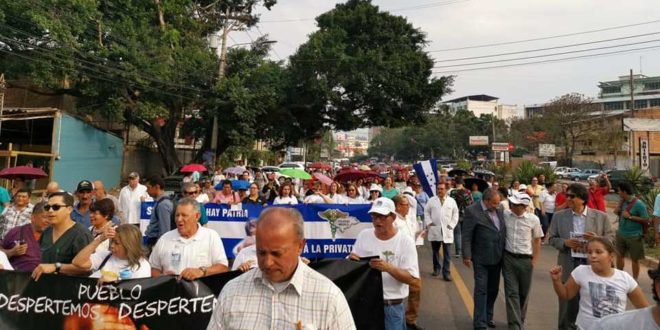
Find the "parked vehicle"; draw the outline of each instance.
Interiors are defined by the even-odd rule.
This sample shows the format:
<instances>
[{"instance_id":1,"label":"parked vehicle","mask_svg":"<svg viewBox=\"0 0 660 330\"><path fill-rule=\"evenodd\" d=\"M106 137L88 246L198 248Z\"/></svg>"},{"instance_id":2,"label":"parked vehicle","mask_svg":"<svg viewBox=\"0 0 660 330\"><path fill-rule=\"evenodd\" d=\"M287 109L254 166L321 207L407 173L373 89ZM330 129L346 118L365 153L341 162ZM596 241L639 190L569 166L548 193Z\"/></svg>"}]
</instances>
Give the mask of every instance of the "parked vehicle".
<instances>
[{"instance_id":1,"label":"parked vehicle","mask_svg":"<svg viewBox=\"0 0 660 330\"><path fill-rule=\"evenodd\" d=\"M564 167L565 168L561 168L561 170L555 170L555 174L559 177L557 178L563 179L567 178L570 179L571 172L572 173L576 173L580 172L580 169L576 168L572 168Z\"/></svg>"},{"instance_id":2,"label":"parked vehicle","mask_svg":"<svg viewBox=\"0 0 660 330\"><path fill-rule=\"evenodd\" d=\"M598 169L585 169L578 172L573 172L569 173L569 179L576 181L585 180L587 180L590 176L595 175L593 176L597 176L602 172Z\"/></svg>"},{"instance_id":3,"label":"parked vehicle","mask_svg":"<svg viewBox=\"0 0 660 330\"><path fill-rule=\"evenodd\" d=\"M291 162L287 163L283 163L278 166L280 170L283 169L296 169L305 170L305 167L303 163L301 162Z\"/></svg>"},{"instance_id":4,"label":"parked vehicle","mask_svg":"<svg viewBox=\"0 0 660 330\"><path fill-rule=\"evenodd\" d=\"M613 170L608 172L608 177L610 182L612 186L612 189L616 189L616 186L621 182L626 181L625 174L626 170ZM651 178L646 176L642 176L642 184L643 190L649 191L654 188L654 184Z\"/></svg>"}]
</instances>

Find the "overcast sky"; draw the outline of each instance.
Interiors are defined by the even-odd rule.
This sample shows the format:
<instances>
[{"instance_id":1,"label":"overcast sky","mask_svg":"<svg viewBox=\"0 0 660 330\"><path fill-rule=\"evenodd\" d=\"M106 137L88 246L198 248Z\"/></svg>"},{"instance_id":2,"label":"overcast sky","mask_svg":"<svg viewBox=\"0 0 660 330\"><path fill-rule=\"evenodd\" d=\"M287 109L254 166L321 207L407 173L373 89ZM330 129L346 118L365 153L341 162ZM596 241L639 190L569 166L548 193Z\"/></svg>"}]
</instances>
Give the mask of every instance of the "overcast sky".
<instances>
[{"instance_id":1,"label":"overcast sky","mask_svg":"<svg viewBox=\"0 0 660 330\"><path fill-rule=\"evenodd\" d=\"M648 76L660 76L660 0L468 0L372 0L382 9L406 17L409 22L426 33L429 44L426 49L436 61L538 49L618 38L622 39L580 46L503 56L451 62L437 62L435 66L441 66L526 57L635 43L640 44L522 60L436 69L441 72L470 68L486 67L626 50L633 48L658 47L650 50L557 62L467 72L453 71L456 76L453 94L444 96L444 100L474 94L488 94L500 98L500 103L521 105L545 102L567 93L576 92L597 98L599 81L617 80L619 75L627 75L630 69L639 74L641 61L642 73ZM285 59L307 40L308 35L318 29L313 18L344 1L316 0L279 0L272 10L263 12L258 30L232 33L232 43L248 42L262 33L277 41L270 57ZM630 27L558 38L512 44L452 51L436 51L445 49L539 38L648 22L657 20L658 22ZM630 38L625 37L656 32L659 34Z\"/></svg>"}]
</instances>

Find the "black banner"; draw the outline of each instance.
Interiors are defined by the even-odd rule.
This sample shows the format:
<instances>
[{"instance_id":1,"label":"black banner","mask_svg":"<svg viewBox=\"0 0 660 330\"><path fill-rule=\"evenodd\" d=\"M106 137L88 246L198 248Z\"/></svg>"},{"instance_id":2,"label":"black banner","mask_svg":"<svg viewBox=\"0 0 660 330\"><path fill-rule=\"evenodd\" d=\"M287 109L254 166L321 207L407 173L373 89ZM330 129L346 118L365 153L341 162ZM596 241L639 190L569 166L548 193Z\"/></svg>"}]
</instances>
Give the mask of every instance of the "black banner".
<instances>
[{"instance_id":1,"label":"black banner","mask_svg":"<svg viewBox=\"0 0 660 330\"><path fill-rule=\"evenodd\" d=\"M231 272L208 277L195 281L178 281L172 276L124 281L114 284L98 285L96 279L44 274L38 282L32 280L29 273L0 271L0 329L104 329L110 327L114 329L206 329L219 293L227 282L240 275L240 272ZM309 265L329 278L344 292L358 329L383 329L382 277L380 273L368 267L367 263L344 260L324 260Z\"/></svg>"}]
</instances>

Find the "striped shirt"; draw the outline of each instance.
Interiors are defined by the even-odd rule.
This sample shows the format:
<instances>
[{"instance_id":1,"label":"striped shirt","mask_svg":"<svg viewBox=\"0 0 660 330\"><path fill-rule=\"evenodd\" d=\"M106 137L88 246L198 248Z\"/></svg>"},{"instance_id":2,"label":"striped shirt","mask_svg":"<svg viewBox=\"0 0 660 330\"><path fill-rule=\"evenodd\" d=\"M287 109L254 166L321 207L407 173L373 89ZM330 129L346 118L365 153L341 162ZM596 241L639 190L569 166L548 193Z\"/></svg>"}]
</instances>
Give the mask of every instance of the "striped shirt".
<instances>
[{"instance_id":1,"label":"striped shirt","mask_svg":"<svg viewBox=\"0 0 660 330\"><path fill-rule=\"evenodd\" d=\"M300 329L356 329L354 321L346 299L340 289L331 281L323 275L313 270L299 260L296 271L286 286L280 290L263 277L263 273L257 268L251 270L226 284L218 297L218 301L207 329L211 330L230 329L243 329L247 330L264 329L295 329L300 322Z\"/></svg>"},{"instance_id":2,"label":"striped shirt","mask_svg":"<svg viewBox=\"0 0 660 330\"><path fill-rule=\"evenodd\" d=\"M33 211L34 206L32 204L28 203L23 209L19 211L13 204L9 207L3 210L2 215L0 215L0 240L4 239L5 235L12 229L29 223L31 222L31 215Z\"/></svg>"}]
</instances>

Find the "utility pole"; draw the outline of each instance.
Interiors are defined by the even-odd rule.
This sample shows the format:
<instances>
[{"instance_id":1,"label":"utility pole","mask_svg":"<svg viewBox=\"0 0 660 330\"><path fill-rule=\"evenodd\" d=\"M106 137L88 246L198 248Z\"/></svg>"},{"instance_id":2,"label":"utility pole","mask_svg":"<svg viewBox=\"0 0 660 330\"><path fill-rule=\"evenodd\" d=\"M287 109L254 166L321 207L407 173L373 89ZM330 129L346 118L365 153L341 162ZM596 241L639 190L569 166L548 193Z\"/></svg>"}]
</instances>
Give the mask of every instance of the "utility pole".
<instances>
[{"instance_id":1,"label":"utility pole","mask_svg":"<svg viewBox=\"0 0 660 330\"><path fill-rule=\"evenodd\" d=\"M636 152L635 154L635 142L634 125L630 128L629 139L629 149L632 167L635 165ZM634 119L634 96L633 71L634 70L630 69L629 81L630 97L630 117Z\"/></svg>"}]
</instances>

